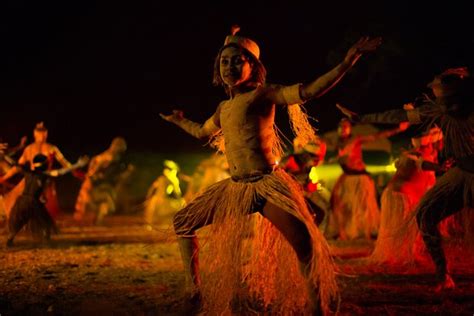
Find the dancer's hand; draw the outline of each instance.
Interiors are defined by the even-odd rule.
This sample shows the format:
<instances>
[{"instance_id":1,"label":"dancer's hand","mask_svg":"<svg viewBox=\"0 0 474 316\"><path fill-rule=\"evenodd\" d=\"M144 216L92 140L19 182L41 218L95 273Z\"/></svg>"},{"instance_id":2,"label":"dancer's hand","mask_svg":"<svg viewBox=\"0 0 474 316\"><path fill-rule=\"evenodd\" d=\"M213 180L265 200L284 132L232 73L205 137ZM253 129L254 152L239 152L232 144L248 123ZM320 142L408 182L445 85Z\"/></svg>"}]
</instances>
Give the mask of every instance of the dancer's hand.
<instances>
[{"instance_id":1,"label":"dancer's hand","mask_svg":"<svg viewBox=\"0 0 474 316\"><path fill-rule=\"evenodd\" d=\"M410 125L411 124L407 121L403 122L400 122L399 124L399 128L400 132L402 132L406 130L407 130Z\"/></svg>"},{"instance_id":2,"label":"dancer's hand","mask_svg":"<svg viewBox=\"0 0 474 316\"><path fill-rule=\"evenodd\" d=\"M79 167L83 167L88 164L88 163L90 159L88 156L81 156L78 160L76 164L76 167L81 168Z\"/></svg>"},{"instance_id":3,"label":"dancer's hand","mask_svg":"<svg viewBox=\"0 0 474 316\"><path fill-rule=\"evenodd\" d=\"M26 146L27 140L28 139L27 136L23 136L20 141L19 147L20 146L22 148Z\"/></svg>"},{"instance_id":4,"label":"dancer's hand","mask_svg":"<svg viewBox=\"0 0 474 316\"><path fill-rule=\"evenodd\" d=\"M183 111L179 110L173 110L171 115L165 115L161 113L159 115L165 120L169 122L176 122L180 121L184 118L184 114Z\"/></svg>"},{"instance_id":5,"label":"dancer's hand","mask_svg":"<svg viewBox=\"0 0 474 316\"><path fill-rule=\"evenodd\" d=\"M364 53L370 52L375 50L381 43L382 39L379 37L371 39L368 37L362 37L349 49L344 60L345 62L351 64L349 65L354 65L357 61L362 55Z\"/></svg>"},{"instance_id":6,"label":"dancer's hand","mask_svg":"<svg viewBox=\"0 0 474 316\"><path fill-rule=\"evenodd\" d=\"M352 121L354 122L358 122L360 119L358 114L350 110L338 103L336 103L336 107L347 117Z\"/></svg>"}]
</instances>

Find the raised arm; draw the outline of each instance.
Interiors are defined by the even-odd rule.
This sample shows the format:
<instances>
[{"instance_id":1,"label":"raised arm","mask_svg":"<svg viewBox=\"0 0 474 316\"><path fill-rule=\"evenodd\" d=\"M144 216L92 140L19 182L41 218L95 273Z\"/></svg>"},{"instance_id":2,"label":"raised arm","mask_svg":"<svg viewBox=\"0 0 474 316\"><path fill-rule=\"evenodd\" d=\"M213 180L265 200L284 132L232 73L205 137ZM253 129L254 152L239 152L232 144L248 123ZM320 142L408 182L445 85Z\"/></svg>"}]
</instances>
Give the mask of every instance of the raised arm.
<instances>
[{"instance_id":1,"label":"raised arm","mask_svg":"<svg viewBox=\"0 0 474 316\"><path fill-rule=\"evenodd\" d=\"M11 164L13 166L1 177L0 178L0 182L4 182L12 177L18 173L22 171L22 166L26 165L27 161L26 157L26 153L27 149L25 149L22 154L17 163L8 159L6 155L4 158L6 158L7 162Z\"/></svg>"},{"instance_id":2,"label":"raised arm","mask_svg":"<svg viewBox=\"0 0 474 316\"><path fill-rule=\"evenodd\" d=\"M374 141L378 139L385 138L387 138L404 131L409 127L409 123L407 122L401 122L397 128L393 129L385 130L374 134L368 135L363 135L359 136L362 142L369 142Z\"/></svg>"},{"instance_id":3,"label":"raised arm","mask_svg":"<svg viewBox=\"0 0 474 316\"><path fill-rule=\"evenodd\" d=\"M217 110L204 124L200 124L192 121L188 119L184 118L183 112L178 110L173 110L172 115L165 115L160 113L160 116L165 120L169 122L173 123L178 126L191 135L199 139L207 139L218 131L220 130L220 123L219 119L220 111L220 105Z\"/></svg>"},{"instance_id":4,"label":"raised arm","mask_svg":"<svg viewBox=\"0 0 474 316\"><path fill-rule=\"evenodd\" d=\"M383 112L360 115L339 104L336 104L337 108L346 116L354 122L359 123L373 123L392 124L396 124L407 121L411 124L420 124L423 122L423 118L420 113L426 106L414 108L412 104L408 104L404 105L404 108L390 110Z\"/></svg>"},{"instance_id":5,"label":"raised arm","mask_svg":"<svg viewBox=\"0 0 474 316\"><path fill-rule=\"evenodd\" d=\"M327 73L308 83L304 84L298 84L286 87L274 85L274 86L267 90L266 96L271 104L284 105L299 104L311 99L319 97L323 95L333 87L357 61L361 57L363 53L373 51L381 44L381 38L370 39L367 37L362 38L349 49L343 61L338 65Z\"/></svg>"},{"instance_id":6,"label":"raised arm","mask_svg":"<svg viewBox=\"0 0 474 316\"><path fill-rule=\"evenodd\" d=\"M27 137L25 136L23 136L20 141L20 143L16 146L12 148L9 149L7 153L8 155L8 156L12 157L22 150L26 147Z\"/></svg>"},{"instance_id":7,"label":"raised arm","mask_svg":"<svg viewBox=\"0 0 474 316\"><path fill-rule=\"evenodd\" d=\"M374 50L381 44L381 38L369 39L369 37L363 37L349 49L343 61L333 69L311 82L301 85L300 90L300 95L303 100L307 100L321 96L331 89L334 85L338 83L348 70L356 63L363 53L369 52Z\"/></svg>"}]
</instances>

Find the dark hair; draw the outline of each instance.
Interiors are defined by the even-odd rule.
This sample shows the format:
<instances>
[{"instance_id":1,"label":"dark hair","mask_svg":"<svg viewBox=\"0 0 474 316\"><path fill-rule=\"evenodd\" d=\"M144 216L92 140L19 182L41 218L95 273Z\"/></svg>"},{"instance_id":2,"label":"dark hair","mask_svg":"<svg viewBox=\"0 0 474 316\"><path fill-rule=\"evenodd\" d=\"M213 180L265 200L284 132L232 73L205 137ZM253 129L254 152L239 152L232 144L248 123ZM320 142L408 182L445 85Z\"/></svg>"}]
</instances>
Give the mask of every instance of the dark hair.
<instances>
[{"instance_id":1,"label":"dark hair","mask_svg":"<svg viewBox=\"0 0 474 316\"><path fill-rule=\"evenodd\" d=\"M38 166L34 168L35 170L42 171L46 171L48 166L48 157L40 153L41 154L36 154L33 159L33 164L38 164Z\"/></svg>"},{"instance_id":2,"label":"dark hair","mask_svg":"<svg viewBox=\"0 0 474 316\"><path fill-rule=\"evenodd\" d=\"M472 97L473 83L472 77L469 73L467 67L462 67L458 68L450 68L446 70L440 74L436 76L432 82L428 84L428 87L433 88L433 85L438 85L438 89L442 92L444 97L450 97L455 96L458 98Z\"/></svg>"},{"instance_id":3,"label":"dark hair","mask_svg":"<svg viewBox=\"0 0 474 316\"><path fill-rule=\"evenodd\" d=\"M221 54L224 49L228 47L234 47L240 49L244 55L248 58L252 66L252 71L251 76L249 80L249 84L257 86L265 83L266 79L266 74L267 72L264 66L259 59L258 59L251 53L246 49L236 44L231 43L221 48L215 59L214 64L213 84L216 86L223 86L227 93L227 88L221 77L220 72L220 60Z\"/></svg>"}]
</instances>

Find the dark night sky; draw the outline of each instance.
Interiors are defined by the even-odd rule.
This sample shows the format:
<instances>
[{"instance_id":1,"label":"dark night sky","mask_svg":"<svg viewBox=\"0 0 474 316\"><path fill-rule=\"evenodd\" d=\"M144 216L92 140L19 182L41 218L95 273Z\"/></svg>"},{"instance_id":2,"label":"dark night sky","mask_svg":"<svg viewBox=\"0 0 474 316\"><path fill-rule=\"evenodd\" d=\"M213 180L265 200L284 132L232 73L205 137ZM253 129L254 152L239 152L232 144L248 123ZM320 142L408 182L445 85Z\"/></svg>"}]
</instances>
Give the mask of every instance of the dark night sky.
<instances>
[{"instance_id":1,"label":"dark night sky","mask_svg":"<svg viewBox=\"0 0 474 316\"><path fill-rule=\"evenodd\" d=\"M268 81L286 84L305 82L324 73L340 61L351 44L361 35L382 36L384 41L376 53L364 56L339 85L324 97L308 102L308 112L319 119L319 129L324 132L334 127L340 117L333 104L340 101L359 111L366 112L398 107L419 95L434 75L447 67L472 66L474 53L474 29L471 11L466 2L451 1L439 6L433 2L418 9L393 1L379 1L378 5L345 4L323 5L323 1L269 1L258 4L230 1L212 5L188 5L179 1L130 1L126 4L97 1L39 1L11 0L2 2L0 9L0 100L1 110L0 137L14 145L22 135L30 135L35 122L44 120L50 131L50 140L65 151L105 149L114 136L121 135L127 139L131 149L160 152L176 149L201 149L202 144L158 117L158 112L167 112L174 107L183 109L190 119L202 121L212 113L219 100L225 97L222 90L211 85L213 60L232 24L238 23L242 29L241 34L251 37L259 43L262 53L261 58L269 73ZM286 124L285 112L280 110L279 120Z\"/></svg>"}]
</instances>

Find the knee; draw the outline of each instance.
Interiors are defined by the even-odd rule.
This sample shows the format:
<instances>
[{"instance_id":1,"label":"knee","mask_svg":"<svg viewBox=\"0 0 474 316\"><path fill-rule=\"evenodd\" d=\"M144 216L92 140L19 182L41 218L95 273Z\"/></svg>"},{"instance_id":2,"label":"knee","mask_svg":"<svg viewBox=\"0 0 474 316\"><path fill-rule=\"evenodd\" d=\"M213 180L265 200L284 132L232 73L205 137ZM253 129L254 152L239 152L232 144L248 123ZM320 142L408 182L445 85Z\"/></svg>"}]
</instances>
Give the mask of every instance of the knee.
<instances>
[{"instance_id":1,"label":"knee","mask_svg":"<svg viewBox=\"0 0 474 316\"><path fill-rule=\"evenodd\" d=\"M182 210L177 212L173 217L173 225L175 233L179 236L183 236L187 235L194 234L194 230L190 228L190 226L187 219L186 212L187 214L186 209L182 209Z\"/></svg>"},{"instance_id":2,"label":"knee","mask_svg":"<svg viewBox=\"0 0 474 316\"><path fill-rule=\"evenodd\" d=\"M432 215L432 210L420 209L416 215L417 224L420 231L423 236L427 237L431 236L432 237L436 237L439 235L439 231L437 227L438 222Z\"/></svg>"},{"instance_id":3,"label":"knee","mask_svg":"<svg viewBox=\"0 0 474 316\"><path fill-rule=\"evenodd\" d=\"M181 231L180 230L182 226L182 222L180 212L177 212L177 213L173 215L173 225L175 232Z\"/></svg>"}]
</instances>

